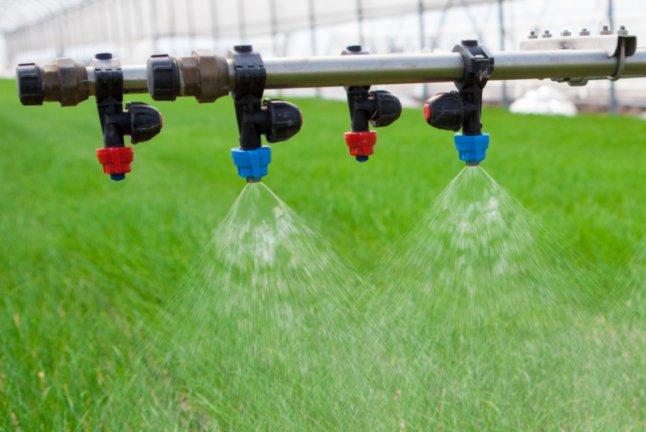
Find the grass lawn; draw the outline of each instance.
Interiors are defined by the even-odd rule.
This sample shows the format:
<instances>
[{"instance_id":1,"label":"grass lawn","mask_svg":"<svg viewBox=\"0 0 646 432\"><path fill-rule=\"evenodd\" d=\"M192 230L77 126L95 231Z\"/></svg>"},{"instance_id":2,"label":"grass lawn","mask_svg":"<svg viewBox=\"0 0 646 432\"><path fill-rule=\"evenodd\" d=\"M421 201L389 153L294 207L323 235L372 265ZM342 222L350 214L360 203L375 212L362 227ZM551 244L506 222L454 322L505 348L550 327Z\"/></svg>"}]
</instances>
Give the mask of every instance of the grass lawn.
<instances>
[{"instance_id":1,"label":"grass lawn","mask_svg":"<svg viewBox=\"0 0 646 432\"><path fill-rule=\"evenodd\" d=\"M112 182L101 171L94 150L101 145L100 129L93 100L73 108L20 106L13 81L0 82L0 338L0 430L82 430L111 429L95 409L109 396L110 383L125 379L141 345L158 323L160 310L168 310L218 223L223 219L245 183L236 174L229 154L237 139L233 107L228 97L210 105L200 105L191 99L152 103L164 114L164 131L153 141L136 146L133 171L124 182ZM586 374L565 376L561 365L550 361L530 389L520 390L522 371L506 369L502 352L491 353L501 370L490 373L510 380L485 390L466 388L443 401L447 404L439 421L425 423L439 429L481 430L486 429L597 430L646 428L646 353L646 308L640 305L646 270L638 259L646 257L643 239L646 216L645 121L633 118L587 115L570 118L513 115L498 109L486 109L483 115L484 129L493 137L483 168L538 220L546 234L540 239L550 254L595 286L581 326L608 320L613 324L599 334L590 329L590 350L601 360L577 363ZM378 264L383 256L402 246L399 240L414 227L461 168L450 134L427 127L419 110L406 110L397 124L380 131L375 157L361 165L348 156L343 137L349 123L345 103L305 99L296 101L303 113L304 129L291 141L274 145L267 185L334 248L339 257L381 290L389 290ZM536 359L547 358L553 350L576 357L583 351L562 349L541 337L533 339ZM570 403L548 409L512 409L524 394L532 404ZM489 400L502 407L483 417L472 414ZM383 424L382 429L423 429L421 423ZM458 369L432 377L434 383L460 376ZM487 340L476 340L479 355L486 357ZM317 428L314 423L293 425L294 431ZM603 379L609 369L626 380ZM159 430L141 423L133 429Z\"/></svg>"}]
</instances>

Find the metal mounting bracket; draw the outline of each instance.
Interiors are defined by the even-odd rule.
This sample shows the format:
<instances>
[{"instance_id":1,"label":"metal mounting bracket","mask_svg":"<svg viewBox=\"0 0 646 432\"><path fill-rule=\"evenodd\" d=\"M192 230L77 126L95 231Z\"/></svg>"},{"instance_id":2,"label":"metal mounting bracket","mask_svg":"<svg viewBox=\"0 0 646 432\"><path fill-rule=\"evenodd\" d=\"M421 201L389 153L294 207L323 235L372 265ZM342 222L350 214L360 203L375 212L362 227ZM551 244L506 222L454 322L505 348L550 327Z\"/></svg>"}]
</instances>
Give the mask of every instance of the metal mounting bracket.
<instances>
[{"instance_id":1,"label":"metal mounting bracket","mask_svg":"<svg viewBox=\"0 0 646 432\"><path fill-rule=\"evenodd\" d=\"M623 28L618 32L614 34L605 29L600 35L589 35L589 32L585 31L578 35L573 35L566 31L560 37L553 37L547 30L541 38L532 33L529 38L520 42L520 51L577 50L601 50L610 58L617 58L617 66L614 73L610 76L604 77L572 77L554 78L553 81L566 82L572 86L585 86L590 79L609 79L615 81L621 78L624 68L626 58L635 54L637 47L637 37L629 35L627 31Z\"/></svg>"}]
</instances>

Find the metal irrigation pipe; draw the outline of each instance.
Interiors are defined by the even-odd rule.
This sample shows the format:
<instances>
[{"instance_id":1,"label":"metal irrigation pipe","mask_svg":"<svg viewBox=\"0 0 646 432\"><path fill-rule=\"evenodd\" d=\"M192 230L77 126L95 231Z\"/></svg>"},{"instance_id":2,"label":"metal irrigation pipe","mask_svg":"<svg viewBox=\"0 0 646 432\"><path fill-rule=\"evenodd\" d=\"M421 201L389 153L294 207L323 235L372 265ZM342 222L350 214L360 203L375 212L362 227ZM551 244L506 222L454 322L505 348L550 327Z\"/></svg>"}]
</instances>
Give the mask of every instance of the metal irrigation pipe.
<instances>
[{"instance_id":1,"label":"metal irrigation pipe","mask_svg":"<svg viewBox=\"0 0 646 432\"><path fill-rule=\"evenodd\" d=\"M337 56L263 59L266 89L275 89L442 82L456 81L463 77L465 69L463 57L457 52L446 53L365 55L341 55ZM589 79L598 79L626 77L646 77L646 49L636 49L636 38L616 36L608 36L529 40L525 50L510 52L492 52L495 64L489 80L544 79L562 80L583 84ZM211 102L235 89L237 69L232 59L201 51L189 57L152 56L146 65L122 65L124 93L149 93L156 100L173 100L178 96L194 96L201 102ZM34 64L18 65L19 88L32 88L32 105L48 101L57 101L64 105L74 105L95 94L95 65L86 66L69 59L58 59L55 64L39 66ZM556 49L564 43L571 44L573 49ZM627 48L622 53L615 46ZM29 104L28 98L22 102Z\"/></svg>"},{"instance_id":2,"label":"metal irrigation pipe","mask_svg":"<svg viewBox=\"0 0 646 432\"><path fill-rule=\"evenodd\" d=\"M264 65L267 73L266 89L274 89L415 83L434 82L451 82L462 77L464 65L459 53L440 54L402 54L289 58L264 58ZM496 66L489 80L546 79L557 79L569 77L600 78L610 76L616 68L617 60L600 51L553 50L529 52L492 52ZM124 90L128 93L147 93L147 69L145 65L122 66L124 77ZM626 60L623 77L646 77L646 49L638 49L634 55ZM94 94L94 67L87 67L90 94ZM227 60L229 73L228 84L232 89L235 82L235 73L231 61Z\"/></svg>"}]
</instances>

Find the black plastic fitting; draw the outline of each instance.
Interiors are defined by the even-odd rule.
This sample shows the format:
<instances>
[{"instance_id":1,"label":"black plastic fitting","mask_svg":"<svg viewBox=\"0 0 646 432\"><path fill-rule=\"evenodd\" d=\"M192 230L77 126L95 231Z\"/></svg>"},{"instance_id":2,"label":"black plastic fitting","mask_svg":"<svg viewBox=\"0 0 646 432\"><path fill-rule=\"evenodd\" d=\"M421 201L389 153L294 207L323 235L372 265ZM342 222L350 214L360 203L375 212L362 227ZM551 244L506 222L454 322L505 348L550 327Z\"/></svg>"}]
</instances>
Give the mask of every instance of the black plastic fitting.
<instances>
[{"instance_id":1,"label":"black plastic fitting","mask_svg":"<svg viewBox=\"0 0 646 432\"><path fill-rule=\"evenodd\" d=\"M96 54L94 64L96 102L103 135L104 149L97 149L97 155L105 173L110 175L112 180L123 180L126 174L130 172L133 155L132 148L125 148L124 135L129 135L132 144L149 140L159 133L162 127L162 118L160 113L154 108L140 102L133 102L126 104L126 110L123 109L123 74L118 62L112 59L112 55L108 53Z\"/></svg>"},{"instance_id":2,"label":"black plastic fitting","mask_svg":"<svg viewBox=\"0 0 646 432\"><path fill-rule=\"evenodd\" d=\"M439 129L458 131L462 127L463 121L464 106L461 98L458 92L453 91L448 93L438 93L427 100L424 109L424 115L429 125Z\"/></svg>"},{"instance_id":3,"label":"black plastic fitting","mask_svg":"<svg viewBox=\"0 0 646 432\"><path fill-rule=\"evenodd\" d=\"M386 91L380 90L370 91L369 98L374 104L374 112L370 119L370 124L374 127L384 127L389 125L396 121L400 117L402 110L402 105L398 98Z\"/></svg>"},{"instance_id":4,"label":"black plastic fitting","mask_svg":"<svg viewBox=\"0 0 646 432\"><path fill-rule=\"evenodd\" d=\"M402 107L398 98L386 91L382 90L370 91L370 86L351 86L346 88L347 99L351 120L351 128L352 132L365 132L369 131L369 125L376 127L384 127L390 125L400 117L402 111ZM350 45L342 53L342 55L368 55L368 51L363 51L361 45Z\"/></svg>"},{"instance_id":5,"label":"black plastic fitting","mask_svg":"<svg viewBox=\"0 0 646 432\"><path fill-rule=\"evenodd\" d=\"M176 59L166 54L157 54L150 57L147 62L147 74L148 92L154 100L174 101L179 94L180 88L179 68Z\"/></svg>"},{"instance_id":6,"label":"black plastic fitting","mask_svg":"<svg viewBox=\"0 0 646 432\"><path fill-rule=\"evenodd\" d=\"M131 102L126 104L127 119L119 121L125 135L129 135L131 139L131 143L135 144L150 140L160 132L163 125L161 113L153 107L141 102Z\"/></svg>"},{"instance_id":7,"label":"black plastic fitting","mask_svg":"<svg viewBox=\"0 0 646 432\"><path fill-rule=\"evenodd\" d=\"M464 61L465 71L463 78L454 82L464 105L462 132L465 135L482 135L481 115L482 105L482 92L490 76L494 69L494 59L484 47L478 45L477 40L464 40L461 44L454 47L452 52L458 52L462 56Z\"/></svg>"},{"instance_id":8,"label":"black plastic fitting","mask_svg":"<svg viewBox=\"0 0 646 432\"><path fill-rule=\"evenodd\" d=\"M104 131L104 143L105 147L120 147L124 146L123 135L130 136L130 143L135 144L150 140L160 132L163 124L160 112L156 109L144 103L138 102L132 102L126 104L125 110L108 115L104 115L103 127Z\"/></svg>"},{"instance_id":9,"label":"black plastic fitting","mask_svg":"<svg viewBox=\"0 0 646 432\"><path fill-rule=\"evenodd\" d=\"M299 132L302 126L302 116L297 106L288 102L280 100L265 100L263 103L262 111L267 113L268 120L266 124L266 128L262 129L261 133L265 134L268 142L273 143L287 140Z\"/></svg>"},{"instance_id":10,"label":"black plastic fitting","mask_svg":"<svg viewBox=\"0 0 646 432\"><path fill-rule=\"evenodd\" d=\"M233 61L235 72L235 87L232 93L234 101L238 126L240 135L239 140L240 148L244 150L253 150L262 146L261 135L265 135L268 142L273 143L287 140L299 132L302 125L302 116L298 108L293 104L277 99L262 100L266 79L266 73L262 59L259 53L253 51L252 46L248 45L235 46L229 56Z\"/></svg>"},{"instance_id":11,"label":"black plastic fitting","mask_svg":"<svg viewBox=\"0 0 646 432\"><path fill-rule=\"evenodd\" d=\"M235 47L229 56L233 61L235 72L235 88L232 92L234 101L239 132L240 149L249 150L261 147L260 132L257 126L257 121L260 120L256 114L261 112L261 103L266 81L266 73L260 53L254 52L251 45L240 45Z\"/></svg>"},{"instance_id":12,"label":"black plastic fitting","mask_svg":"<svg viewBox=\"0 0 646 432\"><path fill-rule=\"evenodd\" d=\"M402 111L402 107L398 98L386 91L381 90L369 91L369 86L354 86L346 89L349 109L351 120L351 126L352 132L365 132L369 130L369 125L376 127L384 127L390 125L400 117Z\"/></svg>"},{"instance_id":13,"label":"black plastic fitting","mask_svg":"<svg viewBox=\"0 0 646 432\"><path fill-rule=\"evenodd\" d=\"M464 76L455 82L458 91L437 94L427 100L424 106L424 115L427 121L431 126L441 129L456 131L462 130L463 135L477 136L482 134L481 114L482 108L482 92L494 68L494 60L486 49L478 44L476 40L466 40L454 47L453 52L461 53L464 63Z\"/></svg>"},{"instance_id":14,"label":"black plastic fitting","mask_svg":"<svg viewBox=\"0 0 646 432\"><path fill-rule=\"evenodd\" d=\"M123 111L122 103L123 101L123 75L120 68L110 68L99 66L95 67L95 84L96 100L99 117L104 136L104 147L108 148L113 147L124 147L123 133L119 124L115 119L120 117Z\"/></svg>"},{"instance_id":15,"label":"black plastic fitting","mask_svg":"<svg viewBox=\"0 0 646 432\"><path fill-rule=\"evenodd\" d=\"M17 65L17 82L20 101L24 105L42 105L44 98L44 94L43 83L40 68L34 63L26 63Z\"/></svg>"}]
</instances>

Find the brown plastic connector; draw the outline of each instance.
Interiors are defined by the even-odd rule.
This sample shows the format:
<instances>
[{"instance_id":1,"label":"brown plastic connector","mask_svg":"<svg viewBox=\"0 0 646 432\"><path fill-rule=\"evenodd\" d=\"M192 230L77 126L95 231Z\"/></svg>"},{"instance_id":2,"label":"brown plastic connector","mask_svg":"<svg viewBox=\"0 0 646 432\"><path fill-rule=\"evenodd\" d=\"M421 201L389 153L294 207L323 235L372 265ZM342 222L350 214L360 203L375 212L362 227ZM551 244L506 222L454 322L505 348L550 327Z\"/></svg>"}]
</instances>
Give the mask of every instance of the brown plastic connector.
<instances>
[{"instance_id":1,"label":"brown plastic connector","mask_svg":"<svg viewBox=\"0 0 646 432\"><path fill-rule=\"evenodd\" d=\"M182 94L185 96L194 96L201 103L214 102L216 99L229 93L229 75L227 62L224 57L217 56L207 50L198 50L193 52L191 56L178 58L177 61L182 78L183 90Z\"/></svg>"},{"instance_id":2,"label":"brown plastic connector","mask_svg":"<svg viewBox=\"0 0 646 432\"><path fill-rule=\"evenodd\" d=\"M51 102L58 102L63 106L74 106L90 97L90 87L86 68L83 64L77 63L73 59L59 58L54 63L42 66L32 63L24 63L17 66L17 81L20 100L25 105L41 105L44 101Z\"/></svg>"},{"instance_id":3,"label":"brown plastic connector","mask_svg":"<svg viewBox=\"0 0 646 432\"><path fill-rule=\"evenodd\" d=\"M42 73L44 97L44 101L56 101L60 102L61 106L73 106L88 99L90 95L90 89L86 66L71 59L67 58L61 58L56 60L54 64L46 65L42 66Z\"/></svg>"}]
</instances>

